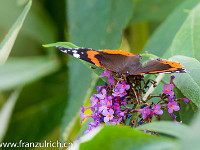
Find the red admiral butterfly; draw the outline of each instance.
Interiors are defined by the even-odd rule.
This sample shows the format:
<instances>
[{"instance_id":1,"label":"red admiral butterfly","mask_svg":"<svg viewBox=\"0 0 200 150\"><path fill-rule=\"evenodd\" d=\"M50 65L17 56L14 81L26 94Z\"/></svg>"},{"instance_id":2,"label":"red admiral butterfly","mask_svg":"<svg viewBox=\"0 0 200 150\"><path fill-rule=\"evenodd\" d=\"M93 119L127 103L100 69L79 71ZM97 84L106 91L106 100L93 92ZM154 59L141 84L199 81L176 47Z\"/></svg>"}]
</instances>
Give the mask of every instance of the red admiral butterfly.
<instances>
[{"instance_id":1,"label":"red admiral butterfly","mask_svg":"<svg viewBox=\"0 0 200 150\"><path fill-rule=\"evenodd\" d=\"M176 62L163 60L159 58L155 60L151 60L147 62L143 67L141 63L140 62L141 56L132 54L132 53L119 50L106 50L108 49L98 51L86 48L65 48L57 46L57 48L63 52L71 55L74 57L81 59L97 66L119 74L123 74L127 76L130 75L152 74L161 73L186 73L186 71L182 65Z\"/></svg>"}]
</instances>

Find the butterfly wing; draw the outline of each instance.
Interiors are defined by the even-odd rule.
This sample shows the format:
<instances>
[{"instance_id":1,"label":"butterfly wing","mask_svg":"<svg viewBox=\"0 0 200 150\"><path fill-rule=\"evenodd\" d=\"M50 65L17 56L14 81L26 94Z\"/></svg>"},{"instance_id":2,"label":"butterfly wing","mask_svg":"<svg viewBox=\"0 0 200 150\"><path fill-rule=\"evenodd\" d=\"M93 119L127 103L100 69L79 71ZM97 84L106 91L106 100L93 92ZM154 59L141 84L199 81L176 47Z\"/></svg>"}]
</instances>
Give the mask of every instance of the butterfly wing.
<instances>
[{"instance_id":1,"label":"butterfly wing","mask_svg":"<svg viewBox=\"0 0 200 150\"><path fill-rule=\"evenodd\" d=\"M114 72L116 72L120 74L129 74L130 69L136 69L136 70L142 67L141 63L139 62L140 60L140 56L136 55L133 55L132 53L116 50L117 51L107 50L101 50L99 54L99 55L96 56L100 61L102 67Z\"/></svg>"},{"instance_id":2,"label":"butterfly wing","mask_svg":"<svg viewBox=\"0 0 200 150\"><path fill-rule=\"evenodd\" d=\"M131 71L132 75L143 74L148 74L165 73L186 73L186 71L182 65L176 62L163 60L159 58L160 59L152 60L148 62L143 66L141 70L137 70L136 72L132 72Z\"/></svg>"}]
</instances>

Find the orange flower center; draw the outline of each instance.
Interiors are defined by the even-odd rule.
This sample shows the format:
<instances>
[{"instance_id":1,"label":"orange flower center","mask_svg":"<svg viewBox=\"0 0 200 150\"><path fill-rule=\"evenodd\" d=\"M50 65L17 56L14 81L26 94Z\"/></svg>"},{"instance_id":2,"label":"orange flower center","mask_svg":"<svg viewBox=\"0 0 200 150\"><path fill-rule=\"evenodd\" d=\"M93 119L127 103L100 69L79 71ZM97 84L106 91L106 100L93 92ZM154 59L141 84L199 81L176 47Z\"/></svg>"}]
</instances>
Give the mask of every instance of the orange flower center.
<instances>
[{"instance_id":1,"label":"orange flower center","mask_svg":"<svg viewBox=\"0 0 200 150\"><path fill-rule=\"evenodd\" d=\"M108 101L108 104L110 104L110 101Z\"/></svg>"},{"instance_id":2,"label":"orange flower center","mask_svg":"<svg viewBox=\"0 0 200 150\"><path fill-rule=\"evenodd\" d=\"M175 106L173 105L169 106L172 108Z\"/></svg>"},{"instance_id":3,"label":"orange flower center","mask_svg":"<svg viewBox=\"0 0 200 150\"><path fill-rule=\"evenodd\" d=\"M108 113L108 117L111 117L110 113L109 115Z\"/></svg>"},{"instance_id":4,"label":"orange flower center","mask_svg":"<svg viewBox=\"0 0 200 150\"><path fill-rule=\"evenodd\" d=\"M126 87L124 86L126 85L122 85L122 88Z\"/></svg>"},{"instance_id":5,"label":"orange flower center","mask_svg":"<svg viewBox=\"0 0 200 150\"><path fill-rule=\"evenodd\" d=\"M157 112L157 110L154 111Z\"/></svg>"},{"instance_id":6,"label":"orange flower center","mask_svg":"<svg viewBox=\"0 0 200 150\"><path fill-rule=\"evenodd\" d=\"M118 92L117 95L120 95Z\"/></svg>"},{"instance_id":7,"label":"orange flower center","mask_svg":"<svg viewBox=\"0 0 200 150\"><path fill-rule=\"evenodd\" d=\"M167 90L166 88L166 92L169 92L168 88Z\"/></svg>"}]
</instances>

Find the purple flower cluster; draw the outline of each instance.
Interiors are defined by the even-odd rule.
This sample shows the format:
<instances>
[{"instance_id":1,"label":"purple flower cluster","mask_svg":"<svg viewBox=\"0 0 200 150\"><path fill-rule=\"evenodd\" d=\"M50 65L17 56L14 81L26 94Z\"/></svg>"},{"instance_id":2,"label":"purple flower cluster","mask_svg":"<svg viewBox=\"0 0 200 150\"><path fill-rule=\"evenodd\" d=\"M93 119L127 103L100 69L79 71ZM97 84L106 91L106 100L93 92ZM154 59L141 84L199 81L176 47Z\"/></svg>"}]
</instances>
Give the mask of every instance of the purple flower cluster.
<instances>
[{"instance_id":1,"label":"purple flower cluster","mask_svg":"<svg viewBox=\"0 0 200 150\"><path fill-rule=\"evenodd\" d=\"M160 120L160 117L163 113L163 109L168 109L169 114L171 115L173 120L176 122L176 117L173 112L180 110L180 106L177 101L184 101L186 104L190 102L190 100L186 98L182 98L176 99L173 90L174 86L172 83L175 77L176 76L171 76L170 84L164 84L164 90L162 90L163 94L160 96L161 100L157 104L151 103L147 103L147 101L142 101L142 96L141 91L147 88L147 83L142 89L138 81L142 81L144 77L140 76L136 77L135 80L139 80L133 84L125 80L115 81L113 76L110 71L106 70L99 77L108 77L108 83L104 84L104 86L97 86L97 94L93 94L93 95L90 99L91 106L87 107L82 106L82 111L81 109L80 117L82 118L81 123L87 118L89 117L93 118L93 122L88 123L88 130L86 130L84 134L86 134L90 131L98 126L103 123L107 125L117 125L122 124L126 125L127 119L129 119L131 123L128 125L137 127L137 126L148 122L154 116ZM92 115L84 115L86 109L92 109ZM137 113L137 118L132 116ZM145 82L148 83L150 82ZM139 86L139 91L138 89Z\"/></svg>"},{"instance_id":2,"label":"purple flower cluster","mask_svg":"<svg viewBox=\"0 0 200 150\"><path fill-rule=\"evenodd\" d=\"M125 103L126 99L124 98L127 94L127 92L126 92L130 87L130 85L127 85L125 81L118 82L112 90L111 92L111 87L115 81L113 76L110 71L106 70L104 70L106 71L99 76L102 77L108 77L108 81L110 85L110 87L107 84L103 85L105 86L97 86L97 94L92 94L94 95L90 98L91 102L90 101L91 105L90 107L83 107L82 105L82 109L80 115L82 119L81 124L86 118L91 117L93 118L94 122L89 123L89 129L85 131L85 135L87 133L97 126L98 126L103 122L106 124L110 124L114 125L119 124L123 117L126 112L126 109L125 111L121 111L120 107ZM86 109L90 109L94 112L90 115L84 115L85 110L88 110Z\"/></svg>"},{"instance_id":3,"label":"purple flower cluster","mask_svg":"<svg viewBox=\"0 0 200 150\"><path fill-rule=\"evenodd\" d=\"M179 111L180 109L180 107L179 107L177 102L175 100L174 102L175 95L174 97L174 92L172 91L174 87L174 85L172 84L175 77L173 74L171 77L170 83L169 85L167 84L164 85L164 90L162 90L163 93L167 95L169 100L168 107L168 111L171 115L173 112L174 111Z\"/></svg>"}]
</instances>

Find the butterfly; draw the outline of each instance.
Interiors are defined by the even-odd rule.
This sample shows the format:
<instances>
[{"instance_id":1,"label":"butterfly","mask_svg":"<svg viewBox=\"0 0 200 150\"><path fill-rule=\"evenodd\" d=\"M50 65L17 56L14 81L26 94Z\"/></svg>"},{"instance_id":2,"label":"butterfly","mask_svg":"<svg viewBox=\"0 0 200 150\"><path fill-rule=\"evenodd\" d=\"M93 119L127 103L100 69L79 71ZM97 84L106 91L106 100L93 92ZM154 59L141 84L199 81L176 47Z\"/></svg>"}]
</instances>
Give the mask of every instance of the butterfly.
<instances>
[{"instance_id":1,"label":"butterfly","mask_svg":"<svg viewBox=\"0 0 200 150\"><path fill-rule=\"evenodd\" d=\"M141 59L141 55L135 55L129 52L124 51L120 50L107 50L109 49L101 50L95 50L87 48L66 48L57 46L58 49L63 52L73 56L74 57L81 59L85 61L113 72L117 73L121 75L127 75L125 76L134 75L152 74L161 73L186 73L186 71L183 66L179 63L173 61L169 61L158 58L158 59L148 61L145 65L142 65L140 61Z\"/></svg>"}]
</instances>

